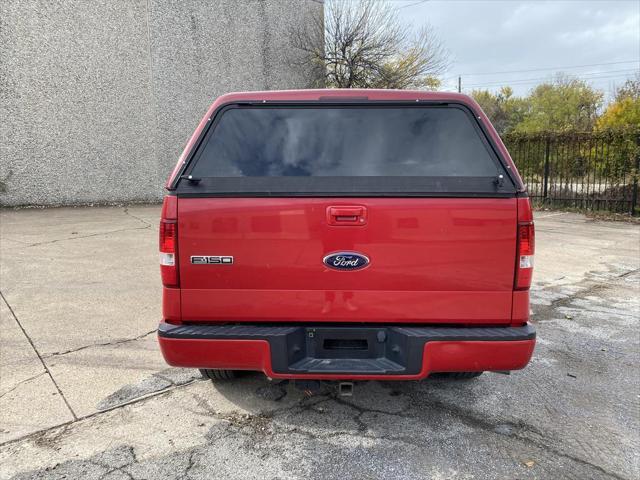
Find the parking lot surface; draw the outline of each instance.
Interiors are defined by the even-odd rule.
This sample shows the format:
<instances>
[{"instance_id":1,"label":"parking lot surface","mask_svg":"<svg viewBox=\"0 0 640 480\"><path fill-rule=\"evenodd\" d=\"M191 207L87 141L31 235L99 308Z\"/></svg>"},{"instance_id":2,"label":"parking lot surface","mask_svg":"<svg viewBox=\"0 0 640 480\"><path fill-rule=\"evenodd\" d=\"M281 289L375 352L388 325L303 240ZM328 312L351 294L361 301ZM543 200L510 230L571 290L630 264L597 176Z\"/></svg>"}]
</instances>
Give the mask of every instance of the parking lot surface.
<instances>
[{"instance_id":1,"label":"parking lot surface","mask_svg":"<svg viewBox=\"0 0 640 480\"><path fill-rule=\"evenodd\" d=\"M316 395L307 396L289 383L268 381L262 374L249 374L233 382L216 384L201 379L197 371L168 368L160 357L154 333L160 314L160 286L157 262L157 206L6 210L0 211L0 478L84 478L107 479L197 478L261 479L278 478L427 478L442 479L611 478L634 479L640 477L640 225L594 220L573 213L539 212L536 216L537 248L532 307L539 340L531 365L509 376L489 373L468 381L427 380L420 382L358 382L351 397L339 397L330 383Z\"/></svg>"}]
</instances>

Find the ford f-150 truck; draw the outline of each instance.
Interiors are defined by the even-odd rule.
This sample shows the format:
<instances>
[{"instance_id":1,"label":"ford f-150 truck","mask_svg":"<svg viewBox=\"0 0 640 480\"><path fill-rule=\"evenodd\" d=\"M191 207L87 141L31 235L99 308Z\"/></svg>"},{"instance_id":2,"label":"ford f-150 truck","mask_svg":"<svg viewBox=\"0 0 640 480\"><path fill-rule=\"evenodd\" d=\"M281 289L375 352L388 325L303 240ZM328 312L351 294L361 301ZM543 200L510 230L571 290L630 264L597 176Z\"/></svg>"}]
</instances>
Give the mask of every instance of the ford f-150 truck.
<instances>
[{"instance_id":1,"label":"ford f-150 truck","mask_svg":"<svg viewBox=\"0 0 640 480\"><path fill-rule=\"evenodd\" d=\"M211 379L229 379L239 370L263 371L270 378L309 380L416 380L444 371L457 378L470 378L484 371L508 371L525 368L535 347L535 329L528 323L534 244L532 210L524 185L503 143L476 101L462 94L382 90L301 90L226 94L215 101L193 134L167 183L160 224L160 259L163 290L163 318L158 331L161 350L169 365L198 368Z\"/></svg>"}]
</instances>

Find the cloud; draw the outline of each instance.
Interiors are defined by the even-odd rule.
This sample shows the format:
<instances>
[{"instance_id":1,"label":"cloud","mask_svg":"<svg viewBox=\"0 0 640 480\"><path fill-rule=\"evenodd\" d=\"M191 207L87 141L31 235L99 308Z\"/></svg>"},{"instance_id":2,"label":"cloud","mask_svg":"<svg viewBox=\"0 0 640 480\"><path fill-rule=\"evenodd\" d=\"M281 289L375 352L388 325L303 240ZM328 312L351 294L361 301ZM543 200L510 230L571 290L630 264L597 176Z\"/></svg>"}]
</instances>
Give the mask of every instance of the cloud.
<instances>
[{"instance_id":1,"label":"cloud","mask_svg":"<svg viewBox=\"0 0 640 480\"><path fill-rule=\"evenodd\" d=\"M447 74L447 87L454 87L458 73L463 75L463 85L485 85L490 89L499 88L499 83L512 84L517 94L525 94L535 83L532 78L552 77L553 70L507 74L475 75L481 73L531 69L545 67L568 67L587 64L598 64L634 60L638 63L557 69L590 79L595 87L610 90L613 82L622 83L632 69L640 67L640 4L637 0L619 1L432 1L397 10L403 22L417 26L428 22L434 27L453 56L453 66Z\"/></svg>"}]
</instances>

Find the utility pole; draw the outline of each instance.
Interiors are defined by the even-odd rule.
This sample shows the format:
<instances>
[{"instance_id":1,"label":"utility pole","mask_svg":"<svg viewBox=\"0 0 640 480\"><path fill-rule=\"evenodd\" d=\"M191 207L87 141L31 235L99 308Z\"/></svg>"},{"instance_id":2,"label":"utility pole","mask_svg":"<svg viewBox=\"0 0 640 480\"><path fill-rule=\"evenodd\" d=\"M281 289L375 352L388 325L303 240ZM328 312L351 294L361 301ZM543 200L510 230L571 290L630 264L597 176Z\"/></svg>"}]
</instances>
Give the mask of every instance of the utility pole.
<instances>
[{"instance_id":1,"label":"utility pole","mask_svg":"<svg viewBox=\"0 0 640 480\"><path fill-rule=\"evenodd\" d=\"M461 76L458 76L458 92L461 93Z\"/></svg>"}]
</instances>

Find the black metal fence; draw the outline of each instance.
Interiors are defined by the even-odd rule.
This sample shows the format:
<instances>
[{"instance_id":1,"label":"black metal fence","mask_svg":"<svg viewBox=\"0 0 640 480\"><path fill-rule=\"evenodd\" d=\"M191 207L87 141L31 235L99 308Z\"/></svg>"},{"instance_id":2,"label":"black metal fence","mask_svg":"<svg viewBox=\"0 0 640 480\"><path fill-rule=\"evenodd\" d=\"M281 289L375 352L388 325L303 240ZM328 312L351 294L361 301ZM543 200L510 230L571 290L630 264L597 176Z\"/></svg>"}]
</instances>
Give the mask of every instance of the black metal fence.
<instances>
[{"instance_id":1,"label":"black metal fence","mask_svg":"<svg viewBox=\"0 0 640 480\"><path fill-rule=\"evenodd\" d=\"M640 165L640 129L635 130L611 131L592 133L507 134L503 139L527 187L534 204L560 208L572 208L594 210L604 210L621 213L639 214L638 184Z\"/></svg>"}]
</instances>

